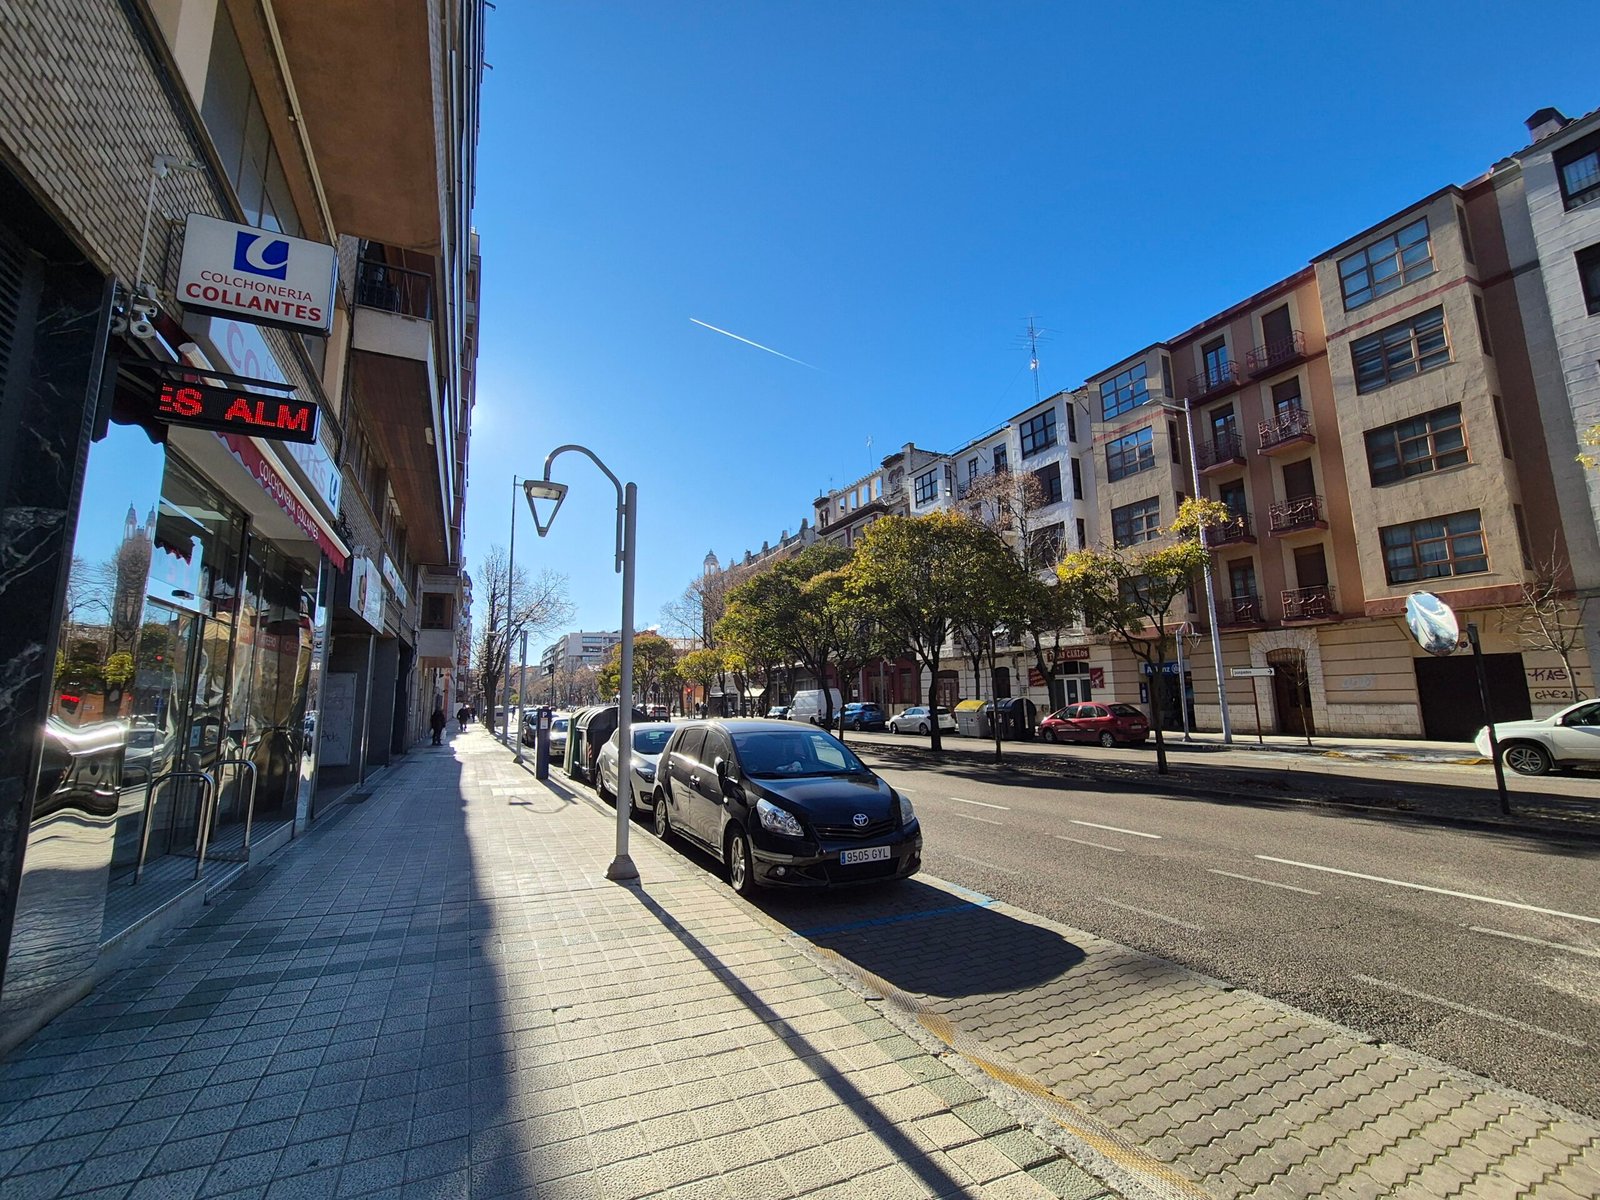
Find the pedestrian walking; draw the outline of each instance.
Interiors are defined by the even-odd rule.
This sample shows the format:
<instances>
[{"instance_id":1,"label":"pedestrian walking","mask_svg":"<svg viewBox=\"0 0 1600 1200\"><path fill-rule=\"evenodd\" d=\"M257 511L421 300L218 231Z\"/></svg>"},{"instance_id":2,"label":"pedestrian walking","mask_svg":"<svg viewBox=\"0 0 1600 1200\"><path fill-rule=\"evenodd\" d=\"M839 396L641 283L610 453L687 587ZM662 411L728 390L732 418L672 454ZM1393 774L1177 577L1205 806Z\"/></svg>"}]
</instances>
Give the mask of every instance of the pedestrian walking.
<instances>
[{"instance_id":1,"label":"pedestrian walking","mask_svg":"<svg viewBox=\"0 0 1600 1200\"><path fill-rule=\"evenodd\" d=\"M458 722L458 731L464 732L470 713L469 707L464 704L457 709L456 718Z\"/></svg>"},{"instance_id":2,"label":"pedestrian walking","mask_svg":"<svg viewBox=\"0 0 1600 1200\"><path fill-rule=\"evenodd\" d=\"M447 724L447 719L441 707L436 707L430 719L430 724L432 732L432 745L442 745L442 736Z\"/></svg>"}]
</instances>

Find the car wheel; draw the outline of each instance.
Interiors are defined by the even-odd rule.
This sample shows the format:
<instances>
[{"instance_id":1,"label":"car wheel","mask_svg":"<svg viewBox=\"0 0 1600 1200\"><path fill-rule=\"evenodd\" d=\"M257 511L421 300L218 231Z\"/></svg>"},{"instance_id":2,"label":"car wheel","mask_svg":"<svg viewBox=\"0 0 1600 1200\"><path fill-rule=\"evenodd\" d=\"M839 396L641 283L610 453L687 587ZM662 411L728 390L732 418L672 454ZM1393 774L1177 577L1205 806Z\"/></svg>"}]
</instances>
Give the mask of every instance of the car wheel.
<instances>
[{"instance_id":1,"label":"car wheel","mask_svg":"<svg viewBox=\"0 0 1600 1200\"><path fill-rule=\"evenodd\" d=\"M900 731L898 724L894 722L890 722L888 726L888 731L893 734L898 735Z\"/></svg>"},{"instance_id":2,"label":"car wheel","mask_svg":"<svg viewBox=\"0 0 1600 1200\"><path fill-rule=\"evenodd\" d=\"M849 727L852 731L859 732L862 727L860 720L854 720L849 725Z\"/></svg>"},{"instance_id":3,"label":"car wheel","mask_svg":"<svg viewBox=\"0 0 1600 1200\"><path fill-rule=\"evenodd\" d=\"M597 770L595 789L598 796L601 800L607 803L613 803L614 796L606 786L604 779L603 774Z\"/></svg>"},{"instance_id":4,"label":"car wheel","mask_svg":"<svg viewBox=\"0 0 1600 1200\"><path fill-rule=\"evenodd\" d=\"M1099 736L1099 744L1105 748L1113 748L1116 744L1116 738L1109 732L1102 732Z\"/></svg>"},{"instance_id":5,"label":"car wheel","mask_svg":"<svg viewBox=\"0 0 1600 1200\"><path fill-rule=\"evenodd\" d=\"M658 789L654 795L653 825L656 836L663 842L669 842L672 837L672 832L665 794L663 790Z\"/></svg>"},{"instance_id":6,"label":"car wheel","mask_svg":"<svg viewBox=\"0 0 1600 1200\"><path fill-rule=\"evenodd\" d=\"M1059 743L1059 735L1054 727L1045 730L1043 736L1045 741L1054 744Z\"/></svg>"},{"instance_id":7,"label":"car wheel","mask_svg":"<svg viewBox=\"0 0 1600 1200\"><path fill-rule=\"evenodd\" d=\"M1552 759L1549 753L1541 746L1536 743L1526 742L1515 742L1503 748L1503 763L1519 774L1533 776L1545 774L1551 769Z\"/></svg>"},{"instance_id":8,"label":"car wheel","mask_svg":"<svg viewBox=\"0 0 1600 1200\"><path fill-rule=\"evenodd\" d=\"M725 856L729 882L735 892L747 898L754 894L756 887L749 843L743 829L734 826L729 832Z\"/></svg>"},{"instance_id":9,"label":"car wheel","mask_svg":"<svg viewBox=\"0 0 1600 1200\"><path fill-rule=\"evenodd\" d=\"M929 725L925 722L919 723L917 731L919 735L927 735L929 732Z\"/></svg>"}]
</instances>

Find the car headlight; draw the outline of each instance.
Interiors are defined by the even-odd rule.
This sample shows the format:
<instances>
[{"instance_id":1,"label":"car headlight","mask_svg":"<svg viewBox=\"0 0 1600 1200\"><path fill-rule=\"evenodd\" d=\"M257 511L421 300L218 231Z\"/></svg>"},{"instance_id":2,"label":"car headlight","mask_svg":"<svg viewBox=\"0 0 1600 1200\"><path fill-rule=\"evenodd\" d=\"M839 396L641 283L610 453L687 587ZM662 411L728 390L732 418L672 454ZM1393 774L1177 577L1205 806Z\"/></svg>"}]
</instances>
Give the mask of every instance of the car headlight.
<instances>
[{"instance_id":1,"label":"car headlight","mask_svg":"<svg viewBox=\"0 0 1600 1200\"><path fill-rule=\"evenodd\" d=\"M635 769L638 775L643 779L647 781L653 781L655 776L655 764L647 763L636 764Z\"/></svg>"},{"instance_id":2,"label":"car headlight","mask_svg":"<svg viewBox=\"0 0 1600 1200\"><path fill-rule=\"evenodd\" d=\"M908 826L916 819L912 803L905 795L896 793L898 802L900 822L903 826Z\"/></svg>"},{"instance_id":3,"label":"car headlight","mask_svg":"<svg viewBox=\"0 0 1600 1200\"><path fill-rule=\"evenodd\" d=\"M799 821L794 815L764 799L758 799L755 808L758 819L763 827L771 832L795 838L802 838L804 833Z\"/></svg>"}]
</instances>

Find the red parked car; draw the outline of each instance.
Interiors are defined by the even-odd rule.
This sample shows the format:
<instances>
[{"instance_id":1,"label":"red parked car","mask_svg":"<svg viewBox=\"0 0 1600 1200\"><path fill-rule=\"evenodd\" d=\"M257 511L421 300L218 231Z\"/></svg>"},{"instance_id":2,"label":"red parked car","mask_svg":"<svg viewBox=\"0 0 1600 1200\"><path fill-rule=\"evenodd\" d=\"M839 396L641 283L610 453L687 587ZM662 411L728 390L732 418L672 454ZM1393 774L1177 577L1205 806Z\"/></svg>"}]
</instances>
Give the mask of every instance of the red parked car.
<instances>
[{"instance_id":1,"label":"red parked car","mask_svg":"<svg viewBox=\"0 0 1600 1200\"><path fill-rule=\"evenodd\" d=\"M1067 706L1040 721L1040 736L1048 742L1096 742L1108 748L1118 745L1140 745L1147 740L1149 724L1146 715L1136 707L1126 704L1083 703Z\"/></svg>"}]
</instances>

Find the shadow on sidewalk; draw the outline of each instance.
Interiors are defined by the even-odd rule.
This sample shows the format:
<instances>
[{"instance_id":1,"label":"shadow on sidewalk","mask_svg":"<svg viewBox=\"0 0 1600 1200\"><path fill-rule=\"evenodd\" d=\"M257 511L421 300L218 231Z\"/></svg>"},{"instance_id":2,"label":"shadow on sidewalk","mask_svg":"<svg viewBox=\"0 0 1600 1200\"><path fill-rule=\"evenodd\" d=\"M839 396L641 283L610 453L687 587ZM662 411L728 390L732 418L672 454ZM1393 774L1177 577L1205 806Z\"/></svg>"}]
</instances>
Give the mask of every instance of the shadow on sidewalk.
<instances>
[{"instance_id":1,"label":"shadow on sidewalk","mask_svg":"<svg viewBox=\"0 0 1600 1200\"><path fill-rule=\"evenodd\" d=\"M952 893L914 879L836 893L774 894L760 903L769 916L819 947L831 950L903 991L950 999L973 995L1016 992L1036 987L1064 976L1084 961L1084 950L1057 933L1016 920L990 908L991 898L963 890Z\"/></svg>"},{"instance_id":2,"label":"shadow on sidewalk","mask_svg":"<svg viewBox=\"0 0 1600 1200\"><path fill-rule=\"evenodd\" d=\"M953 1177L898 1128L895 1121L824 1056L824 1048L811 1041L740 980L737 968L729 965L697 938L641 888L627 888L627 892L711 972L725 988L791 1048L797 1058L806 1062L819 1082L826 1086L841 1104L870 1128L903 1166L923 1183L929 1196L968 1195L965 1184Z\"/></svg>"}]
</instances>

